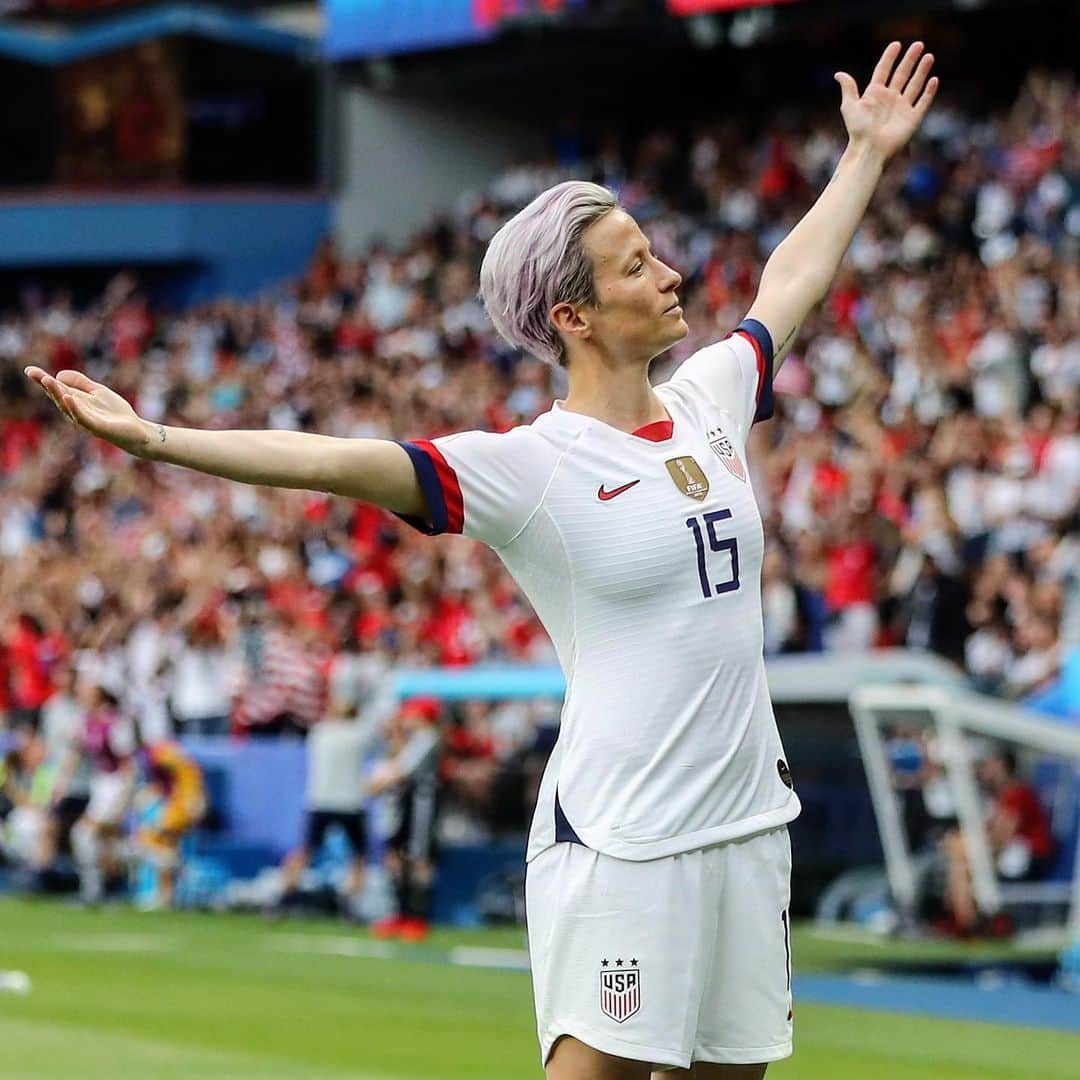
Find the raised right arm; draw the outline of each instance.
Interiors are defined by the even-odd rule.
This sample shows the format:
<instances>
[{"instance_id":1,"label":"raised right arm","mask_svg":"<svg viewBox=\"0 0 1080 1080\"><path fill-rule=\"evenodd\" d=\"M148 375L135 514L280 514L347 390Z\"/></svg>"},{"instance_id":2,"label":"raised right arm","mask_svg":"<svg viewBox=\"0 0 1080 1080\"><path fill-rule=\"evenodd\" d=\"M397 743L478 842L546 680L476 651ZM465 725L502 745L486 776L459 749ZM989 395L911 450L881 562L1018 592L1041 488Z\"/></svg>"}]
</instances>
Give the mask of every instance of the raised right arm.
<instances>
[{"instance_id":1,"label":"raised right arm","mask_svg":"<svg viewBox=\"0 0 1080 1080\"><path fill-rule=\"evenodd\" d=\"M408 517L427 518L428 508L408 452L390 440L340 438L308 433L276 430L210 430L167 427L141 419L123 397L78 371L62 371L55 378L37 367L29 367L25 373L45 391L63 415L76 426L110 442L139 458L174 464L243 483L319 491L367 501Z\"/></svg>"}]
</instances>

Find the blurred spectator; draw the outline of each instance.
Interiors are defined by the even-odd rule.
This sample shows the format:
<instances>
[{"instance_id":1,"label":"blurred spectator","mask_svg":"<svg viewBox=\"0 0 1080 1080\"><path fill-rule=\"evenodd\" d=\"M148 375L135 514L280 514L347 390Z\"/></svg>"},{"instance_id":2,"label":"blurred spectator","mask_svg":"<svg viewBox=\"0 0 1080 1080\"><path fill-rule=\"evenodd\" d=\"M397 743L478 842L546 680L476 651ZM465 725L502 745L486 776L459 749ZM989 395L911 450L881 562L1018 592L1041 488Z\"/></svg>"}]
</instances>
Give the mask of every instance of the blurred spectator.
<instances>
[{"instance_id":1,"label":"blurred spectator","mask_svg":"<svg viewBox=\"0 0 1080 1080\"><path fill-rule=\"evenodd\" d=\"M71 843L79 875L81 900L89 904L98 903L104 896L109 875L121 867L117 845L134 790L136 777L134 731L128 719L121 714L117 697L98 683L86 682L79 685L84 715L81 733L61 765L52 793L54 807L67 796L83 756L89 759L91 770L89 784L90 796L85 811L72 828Z\"/></svg>"},{"instance_id":2,"label":"blurred spectator","mask_svg":"<svg viewBox=\"0 0 1080 1080\"><path fill-rule=\"evenodd\" d=\"M877 590L878 551L873 541L867 534L865 523L856 521L853 515L845 513L842 523L836 528L835 537L826 547L825 603L828 614L826 646L829 651L851 652L868 650L876 644L878 627Z\"/></svg>"},{"instance_id":3,"label":"blurred spectator","mask_svg":"<svg viewBox=\"0 0 1080 1080\"><path fill-rule=\"evenodd\" d=\"M397 914L376 924L373 931L379 937L397 937L406 941L424 940L429 930L437 854L437 834L439 802L439 769L442 740L439 728L441 705L433 698L419 697L406 700L387 726L387 756L373 769L366 786L367 796L389 795L391 808L386 857L388 870L394 882L397 896Z\"/></svg>"},{"instance_id":4,"label":"blurred spectator","mask_svg":"<svg viewBox=\"0 0 1080 1080\"><path fill-rule=\"evenodd\" d=\"M36 732L39 725L41 709L53 692L53 684L50 674L50 668L58 653L60 647L55 637L47 634L40 620L27 611L21 611L6 637L7 662L9 683L10 721L13 727L25 726Z\"/></svg>"},{"instance_id":5,"label":"blurred spectator","mask_svg":"<svg viewBox=\"0 0 1080 1080\"><path fill-rule=\"evenodd\" d=\"M306 732L319 719L325 704L325 668L329 660L323 653L309 627L298 626L291 617L279 610L273 610L269 616L257 663L248 667L233 715L234 730L254 735L298 734Z\"/></svg>"},{"instance_id":6,"label":"blurred spectator","mask_svg":"<svg viewBox=\"0 0 1080 1080\"><path fill-rule=\"evenodd\" d=\"M998 748L986 756L978 765L979 782L990 800L986 821L987 835L996 871L1002 878L1015 881L1040 879L1048 872L1053 852L1053 840L1048 817L1034 789L1017 777L1017 757L1011 749ZM946 906L952 921L948 928L963 936L969 935L978 928L979 914L971 882L970 866L966 843L960 829L950 829L940 841L947 861Z\"/></svg>"},{"instance_id":7,"label":"blurred spectator","mask_svg":"<svg viewBox=\"0 0 1080 1080\"><path fill-rule=\"evenodd\" d=\"M207 800L201 768L175 741L160 740L146 746L141 753L142 781L134 799L137 821L133 849L138 863L137 902L146 910L170 907L173 903L177 878L181 863L181 841L203 818L207 810Z\"/></svg>"},{"instance_id":8,"label":"blurred spectator","mask_svg":"<svg viewBox=\"0 0 1080 1080\"><path fill-rule=\"evenodd\" d=\"M783 550L775 547L765 552L762 569L762 599L765 653L769 655L793 650L797 646L798 623L798 600L795 587L785 572Z\"/></svg>"},{"instance_id":9,"label":"blurred spectator","mask_svg":"<svg viewBox=\"0 0 1080 1080\"><path fill-rule=\"evenodd\" d=\"M231 702L229 694L230 658L221 627L221 615L211 610L206 610L189 620L181 629L180 642L174 652L170 701L172 712L179 732L186 735L225 735L230 727Z\"/></svg>"},{"instance_id":10,"label":"blurred spectator","mask_svg":"<svg viewBox=\"0 0 1080 1080\"><path fill-rule=\"evenodd\" d=\"M306 817L305 836L301 846L289 854L284 866L281 905L286 908L301 883L303 874L313 857L319 854L329 830L336 827L343 831L350 851L347 873L340 899L343 912L354 916L363 888L368 844L364 767L365 758L378 737L376 718L355 712L352 701L345 697L334 697L331 702L329 715L311 728L306 742L307 770L305 802Z\"/></svg>"},{"instance_id":11,"label":"blurred spectator","mask_svg":"<svg viewBox=\"0 0 1080 1080\"><path fill-rule=\"evenodd\" d=\"M41 735L44 747L45 763L50 775L50 790L59 779L61 767L73 750L77 755L77 764L66 780L66 787L62 793L50 791L49 811L41 847L34 861L35 868L44 870L52 866L58 854L71 855L71 829L84 813L90 798L90 761L77 750L84 728L85 708L77 684L77 673L71 664L63 660L55 666L53 674L58 688L42 708Z\"/></svg>"},{"instance_id":12,"label":"blurred spectator","mask_svg":"<svg viewBox=\"0 0 1080 1080\"><path fill-rule=\"evenodd\" d=\"M488 818L488 810L493 801L495 781L500 767L496 744L492 731L493 703L486 701L468 701L463 703L460 722L449 726L445 735L445 750L441 771L449 789L460 804L481 820Z\"/></svg>"},{"instance_id":13,"label":"blurred spectator","mask_svg":"<svg viewBox=\"0 0 1080 1080\"><path fill-rule=\"evenodd\" d=\"M936 849L945 833L956 826L957 818L952 788L945 770L939 741L935 729L899 727L886 740L886 750L891 766L893 787L897 791L902 809L905 834L912 854L919 854L929 847Z\"/></svg>"},{"instance_id":14,"label":"blurred spectator","mask_svg":"<svg viewBox=\"0 0 1080 1080\"><path fill-rule=\"evenodd\" d=\"M0 846L6 859L16 865L34 870L38 869L48 823L47 803L48 791L48 778L44 768L44 746L42 740L29 731L23 730L16 744L9 749L0 763Z\"/></svg>"},{"instance_id":15,"label":"blurred spectator","mask_svg":"<svg viewBox=\"0 0 1080 1080\"><path fill-rule=\"evenodd\" d=\"M905 642L909 647L928 649L954 661L961 662L970 630L965 614L967 591L963 581L945 572L931 556L927 555L914 586L908 595Z\"/></svg>"},{"instance_id":16,"label":"blurred spectator","mask_svg":"<svg viewBox=\"0 0 1080 1080\"><path fill-rule=\"evenodd\" d=\"M172 675L173 657L177 649L175 623L178 598L167 593L151 600L148 594L144 601L146 609L142 616L134 618L126 639L127 703L133 716L137 718L141 738L147 743L171 737L172 723L168 708L168 695Z\"/></svg>"}]
</instances>

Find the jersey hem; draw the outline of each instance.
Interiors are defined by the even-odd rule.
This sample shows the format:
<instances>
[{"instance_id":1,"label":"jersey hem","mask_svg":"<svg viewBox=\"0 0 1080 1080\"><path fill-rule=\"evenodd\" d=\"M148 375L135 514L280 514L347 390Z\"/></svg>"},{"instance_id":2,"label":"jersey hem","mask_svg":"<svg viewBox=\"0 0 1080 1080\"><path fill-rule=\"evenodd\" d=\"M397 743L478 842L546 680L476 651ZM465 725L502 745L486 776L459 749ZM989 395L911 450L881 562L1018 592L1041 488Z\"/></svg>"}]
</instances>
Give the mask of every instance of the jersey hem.
<instances>
[{"instance_id":1,"label":"jersey hem","mask_svg":"<svg viewBox=\"0 0 1080 1080\"><path fill-rule=\"evenodd\" d=\"M584 846L607 856L632 861L648 861L733 841L746 839L758 833L768 831L793 821L801 811L801 803L793 791L786 803L769 811L733 822L673 837L637 841L612 837L608 831L574 825L575 829ZM526 862L530 862L551 845L551 843L526 853Z\"/></svg>"}]
</instances>

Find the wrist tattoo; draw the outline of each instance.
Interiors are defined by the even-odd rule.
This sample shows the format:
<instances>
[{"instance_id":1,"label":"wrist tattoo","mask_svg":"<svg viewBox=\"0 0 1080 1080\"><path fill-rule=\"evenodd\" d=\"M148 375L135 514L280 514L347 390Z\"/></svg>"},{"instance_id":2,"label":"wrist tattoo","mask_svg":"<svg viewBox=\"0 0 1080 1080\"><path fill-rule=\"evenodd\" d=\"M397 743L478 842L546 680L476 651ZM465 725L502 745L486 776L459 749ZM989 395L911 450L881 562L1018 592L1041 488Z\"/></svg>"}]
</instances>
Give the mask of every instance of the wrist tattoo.
<instances>
[{"instance_id":1,"label":"wrist tattoo","mask_svg":"<svg viewBox=\"0 0 1080 1080\"><path fill-rule=\"evenodd\" d=\"M158 433L161 443L163 443L166 441L166 430L164 426L158 423L157 428Z\"/></svg>"}]
</instances>

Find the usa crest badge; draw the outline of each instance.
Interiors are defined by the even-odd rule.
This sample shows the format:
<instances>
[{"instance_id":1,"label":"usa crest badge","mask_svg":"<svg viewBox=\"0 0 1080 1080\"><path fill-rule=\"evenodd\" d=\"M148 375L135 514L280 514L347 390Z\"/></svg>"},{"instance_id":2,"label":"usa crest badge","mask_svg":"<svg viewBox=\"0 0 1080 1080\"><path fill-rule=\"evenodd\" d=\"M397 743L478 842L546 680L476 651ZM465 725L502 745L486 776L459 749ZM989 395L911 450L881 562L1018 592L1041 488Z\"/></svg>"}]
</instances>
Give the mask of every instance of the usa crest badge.
<instances>
[{"instance_id":1,"label":"usa crest badge","mask_svg":"<svg viewBox=\"0 0 1080 1080\"><path fill-rule=\"evenodd\" d=\"M730 437L719 428L715 428L708 431L709 445L731 475L745 483L746 479L746 471L736 452Z\"/></svg>"},{"instance_id":2,"label":"usa crest badge","mask_svg":"<svg viewBox=\"0 0 1080 1080\"><path fill-rule=\"evenodd\" d=\"M626 961L620 958L613 962L605 958L602 962L599 979L600 1007L604 1015L621 1024L638 1012L641 1005L641 974L637 959Z\"/></svg>"}]
</instances>

